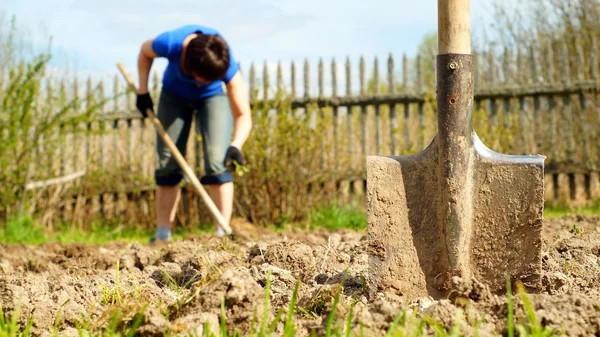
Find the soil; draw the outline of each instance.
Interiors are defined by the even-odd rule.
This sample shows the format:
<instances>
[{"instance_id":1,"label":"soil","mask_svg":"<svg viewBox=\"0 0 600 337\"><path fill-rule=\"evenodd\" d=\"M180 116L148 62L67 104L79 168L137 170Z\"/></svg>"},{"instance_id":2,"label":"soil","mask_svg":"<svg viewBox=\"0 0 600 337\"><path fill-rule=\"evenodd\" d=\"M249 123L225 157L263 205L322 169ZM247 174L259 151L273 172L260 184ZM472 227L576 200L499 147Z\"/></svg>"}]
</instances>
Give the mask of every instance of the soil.
<instances>
[{"instance_id":1,"label":"soil","mask_svg":"<svg viewBox=\"0 0 600 337\"><path fill-rule=\"evenodd\" d=\"M390 292L367 294L366 280L368 267L367 243L364 232L315 230L309 232L294 230L276 233L259 229L237 220L232 225L238 234L234 241L207 236L190 237L161 248L133 243L112 243L104 246L47 244L39 246L0 245L0 306L9 315L21 311L19 323L24 326L28 317L33 317L33 336L49 336L56 332L69 336L78 336L78 328L109 327L112 318L118 318L113 322L125 326L137 318L136 313L144 312L137 331L140 336L163 335L168 332L186 334L192 331L202 335L207 328L218 336L223 308L228 331L239 330L246 336L250 330L259 328L262 321L267 279L270 274L268 323L275 321L273 335L282 335L286 316L296 285L298 290L294 321L298 336L309 336L313 330L322 336L337 292L341 291L336 313L338 327L343 327L351 308L353 332L363 332L365 336L383 335L402 311L407 317L432 318L450 331L460 313L463 319L460 325L463 336L475 336L477 321L479 336L507 336L507 297L491 293L485 285L476 280L459 283L456 292L449 298L438 300L426 297L410 302ZM600 216L566 216L560 219L545 219L543 249L543 291L527 295L539 324L570 336L600 336ZM524 300L516 292L513 296L515 324L526 324ZM431 328L428 335L435 335Z\"/></svg>"}]
</instances>

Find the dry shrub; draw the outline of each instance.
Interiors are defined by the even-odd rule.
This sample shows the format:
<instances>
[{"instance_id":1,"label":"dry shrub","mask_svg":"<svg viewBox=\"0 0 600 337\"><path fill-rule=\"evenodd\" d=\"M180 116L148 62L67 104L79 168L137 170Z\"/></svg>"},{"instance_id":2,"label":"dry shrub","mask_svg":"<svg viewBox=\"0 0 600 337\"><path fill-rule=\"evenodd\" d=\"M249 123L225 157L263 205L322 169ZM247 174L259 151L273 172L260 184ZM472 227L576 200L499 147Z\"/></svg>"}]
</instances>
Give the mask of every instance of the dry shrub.
<instances>
[{"instance_id":1,"label":"dry shrub","mask_svg":"<svg viewBox=\"0 0 600 337\"><path fill-rule=\"evenodd\" d=\"M280 91L272 100L254 101L253 123L253 132L243 149L248 162L246 171L236 179L236 199L239 213L255 224L267 225L287 221L297 221L303 219L316 202L319 202L318 191L310 191L309 187L313 183L325 180L326 174L321 167L321 158L326 131L331 122L316 105L309 104L306 109L292 109L292 97Z\"/></svg>"},{"instance_id":2,"label":"dry shrub","mask_svg":"<svg viewBox=\"0 0 600 337\"><path fill-rule=\"evenodd\" d=\"M45 52L41 53L33 52L29 55L24 52L19 39L21 32L16 25L14 17L7 31L0 29L0 37L3 42L0 46L0 123L2 127L0 134L0 209L0 223L23 213L31 213L30 204L44 204L41 217L45 218L61 205L60 201L66 191L61 186L44 189L26 189L27 184L33 181L42 181L57 177L60 173L60 163L57 159L65 143L69 142L69 137L81 131L72 127L87 122L104 106L102 101L94 102L88 97L86 102L78 97L68 97L64 82L57 86L48 68L52 54ZM91 90L90 95L96 91Z\"/></svg>"}]
</instances>

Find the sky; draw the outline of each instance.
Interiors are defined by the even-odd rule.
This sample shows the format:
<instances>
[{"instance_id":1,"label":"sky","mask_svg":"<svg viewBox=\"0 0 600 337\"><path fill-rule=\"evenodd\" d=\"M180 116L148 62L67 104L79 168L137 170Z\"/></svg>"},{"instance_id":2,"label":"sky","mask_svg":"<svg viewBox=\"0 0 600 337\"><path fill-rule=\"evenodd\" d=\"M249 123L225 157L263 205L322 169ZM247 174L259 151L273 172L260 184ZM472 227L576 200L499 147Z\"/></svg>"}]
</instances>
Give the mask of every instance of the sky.
<instances>
[{"instance_id":1,"label":"sky","mask_svg":"<svg viewBox=\"0 0 600 337\"><path fill-rule=\"evenodd\" d=\"M361 55L369 62L376 56L385 61L390 52L399 63L403 53L413 57L424 35L437 31L437 0L371 0L370 6L363 0L223 0L219 1L197 0L91 0L2 0L1 12L5 17L15 15L18 26L26 28L35 43L46 43L51 36L54 55L53 66L86 76L113 78L118 72L115 63L120 62L135 76L137 54L143 41L166 30L190 23L196 23L215 28L221 32L246 71L252 61L262 66L266 61L273 72L278 61L289 70L290 61L302 62L306 57L311 63L314 75L318 59L322 57L327 67L334 56L340 65L349 57L355 68ZM493 0L471 1L471 21L472 29L489 24L493 8ZM166 66L166 61L160 59L154 62L153 70L160 71ZM303 69L297 64L297 71Z\"/></svg>"}]
</instances>

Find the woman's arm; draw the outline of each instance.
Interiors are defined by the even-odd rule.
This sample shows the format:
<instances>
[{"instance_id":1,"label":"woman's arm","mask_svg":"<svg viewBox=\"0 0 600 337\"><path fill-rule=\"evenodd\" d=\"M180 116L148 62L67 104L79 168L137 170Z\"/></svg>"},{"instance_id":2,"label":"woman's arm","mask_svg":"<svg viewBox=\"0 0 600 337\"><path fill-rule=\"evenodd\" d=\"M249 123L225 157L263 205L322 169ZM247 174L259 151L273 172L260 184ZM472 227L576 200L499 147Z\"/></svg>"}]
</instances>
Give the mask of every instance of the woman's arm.
<instances>
[{"instance_id":1,"label":"woman's arm","mask_svg":"<svg viewBox=\"0 0 600 337\"><path fill-rule=\"evenodd\" d=\"M139 79L138 94L144 94L148 92L148 83L150 70L153 62L153 59L157 57L157 55L152 48L152 44L154 39L149 39L142 44L138 57L138 63L137 61Z\"/></svg>"},{"instance_id":2,"label":"woman's arm","mask_svg":"<svg viewBox=\"0 0 600 337\"><path fill-rule=\"evenodd\" d=\"M252 126L252 122L250 104L246 86L243 81L240 71L238 71L230 81L226 84L227 92L232 113L234 120L234 133L232 141L230 145L242 150L241 149L249 136Z\"/></svg>"}]
</instances>

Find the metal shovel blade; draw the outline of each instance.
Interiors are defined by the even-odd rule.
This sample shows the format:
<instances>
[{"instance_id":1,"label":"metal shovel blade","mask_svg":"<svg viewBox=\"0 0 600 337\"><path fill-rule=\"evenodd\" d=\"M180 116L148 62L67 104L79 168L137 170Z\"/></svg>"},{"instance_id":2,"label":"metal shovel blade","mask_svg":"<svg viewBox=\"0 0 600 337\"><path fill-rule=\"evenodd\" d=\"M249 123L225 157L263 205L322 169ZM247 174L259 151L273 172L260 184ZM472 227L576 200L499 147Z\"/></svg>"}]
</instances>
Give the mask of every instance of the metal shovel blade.
<instances>
[{"instance_id":1,"label":"metal shovel blade","mask_svg":"<svg viewBox=\"0 0 600 337\"><path fill-rule=\"evenodd\" d=\"M453 287L453 278L458 277L467 281L475 279L488 285L492 291L504 292L507 274L522 281L530 289L539 287L541 276L541 235L544 198L544 156L537 155L527 156L505 155L494 152L483 144L472 127L473 75L473 56L469 54L446 54L437 56L438 120L438 133L426 149L417 154L406 156L367 156L367 199L369 250L370 261L368 283L371 291L392 290L409 298L431 295L435 298L446 297Z\"/></svg>"}]
</instances>

